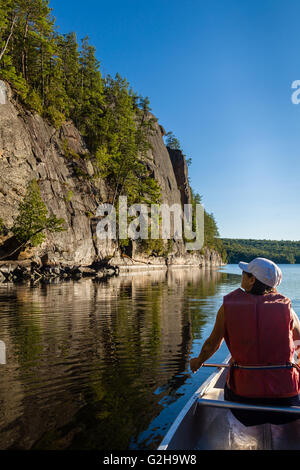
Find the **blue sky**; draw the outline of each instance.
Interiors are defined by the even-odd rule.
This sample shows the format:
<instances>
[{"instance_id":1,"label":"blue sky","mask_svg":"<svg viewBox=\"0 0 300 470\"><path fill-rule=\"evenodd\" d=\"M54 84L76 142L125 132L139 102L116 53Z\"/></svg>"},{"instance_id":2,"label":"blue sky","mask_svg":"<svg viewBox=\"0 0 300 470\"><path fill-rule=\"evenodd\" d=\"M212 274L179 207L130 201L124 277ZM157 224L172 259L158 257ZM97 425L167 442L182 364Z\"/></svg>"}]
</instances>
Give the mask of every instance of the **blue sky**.
<instances>
[{"instance_id":1,"label":"blue sky","mask_svg":"<svg viewBox=\"0 0 300 470\"><path fill-rule=\"evenodd\" d=\"M49 0L61 33L77 31L78 39L88 35L97 52L103 73L114 75L118 72L129 81L134 90L150 98L152 111L167 131L172 131L180 141L185 154L193 159L190 169L191 186L202 195L205 209L214 213L221 237L300 240L300 105L291 104L292 82L300 78L300 2L296 0L118 0L113 1L85 0Z\"/></svg>"}]
</instances>

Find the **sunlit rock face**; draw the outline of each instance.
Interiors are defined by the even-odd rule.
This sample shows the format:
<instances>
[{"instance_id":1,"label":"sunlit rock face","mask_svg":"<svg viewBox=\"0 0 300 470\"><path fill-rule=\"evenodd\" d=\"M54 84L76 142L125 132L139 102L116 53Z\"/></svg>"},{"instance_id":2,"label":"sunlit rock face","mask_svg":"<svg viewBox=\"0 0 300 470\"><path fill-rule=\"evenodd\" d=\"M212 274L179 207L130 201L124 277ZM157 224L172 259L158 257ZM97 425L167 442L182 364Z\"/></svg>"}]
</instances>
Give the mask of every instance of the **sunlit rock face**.
<instances>
[{"instance_id":1,"label":"sunlit rock face","mask_svg":"<svg viewBox=\"0 0 300 470\"><path fill-rule=\"evenodd\" d=\"M89 155L85 142L72 121L67 121L57 130L39 115L24 108L17 97L6 82L0 80L0 215L6 227L11 227L18 211L19 204L23 200L28 182L35 178L38 182L42 197L50 213L66 221L66 231L58 233L48 234L47 239L36 251L36 256L47 256L48 263L59 263L88 265L97 260L118 256L116 240L102 240L97 237L96 228L99 221L96 217L97 206L108 200L109 189L104 180L92 178L93 174L92 160L83 156ZM177 166L172 161L163 140L163 135L160 124L156 123L154 134L149 137L152 148L149 152L149 161L148 166L161 188L162 202L171 205L189 201L189 187L186 167L181 158ZM179 264L202 264L211 262L211 253L198 258L193 256L193 262L187 252L183 240L175 242L170 264L176 264L173 258L178 258ZM71 154L78 154L78 159L73 159L66 155L66 144ZM156 259L150 260L151 264L166 264L163 258L160 260ZM217 254L213 264L222 264L221 259ZM186 263L185 256L191 261ZM187 196L184 200L184 191Z\"/></svg>"}]
</instances>

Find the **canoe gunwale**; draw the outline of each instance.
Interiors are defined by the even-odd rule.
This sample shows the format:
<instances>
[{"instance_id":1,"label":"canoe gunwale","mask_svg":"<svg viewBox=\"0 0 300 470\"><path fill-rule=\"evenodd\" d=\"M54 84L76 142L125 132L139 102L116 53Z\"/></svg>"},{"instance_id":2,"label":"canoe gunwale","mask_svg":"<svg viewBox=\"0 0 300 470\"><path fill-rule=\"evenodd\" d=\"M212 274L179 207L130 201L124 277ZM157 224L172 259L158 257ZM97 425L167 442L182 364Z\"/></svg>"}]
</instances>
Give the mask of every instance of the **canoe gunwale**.
<instances>
[{"instance_id":1,"label":"canoe gunwale","mask_svg":"<svg viewBox=\"0 0 300 470\"><path fill-rule=\"evenodd\" d=\"M203 383L183 407L159 446L157 450L210 450L223 449L254 450L258 449L271 450L282 450L299 449L300 435L300 407L296 406L286 407L243 403L224 400L224 394L223 390L226 378L226 370L223 365L229 362L230 355L224 361ZM269 412L298 415L291 423L280 425L265 424L246 428L230 413L230 409L246 410L260 412ZM290 439L293 432L294 440Z\"/></svg>"},{"instance_id":2,"label":"canoe gunwale","mask_svg":"<svg viewBox=\"0 0 300 470\"><path fill-rule=\"evenodd\" d=\"M218 367L203 383L192 396L185 405L180 412L171 426L158 448L158 450L166 450L168 447L170 442L177 430L184 418L193 406L194 407L193 414L195 413L198 405L198 401L206 392L210 386L212 381L224 371L223 367ZM228 363L231 357L229 354L224 361L224 365Z\"/></svg>"}]
</instances>

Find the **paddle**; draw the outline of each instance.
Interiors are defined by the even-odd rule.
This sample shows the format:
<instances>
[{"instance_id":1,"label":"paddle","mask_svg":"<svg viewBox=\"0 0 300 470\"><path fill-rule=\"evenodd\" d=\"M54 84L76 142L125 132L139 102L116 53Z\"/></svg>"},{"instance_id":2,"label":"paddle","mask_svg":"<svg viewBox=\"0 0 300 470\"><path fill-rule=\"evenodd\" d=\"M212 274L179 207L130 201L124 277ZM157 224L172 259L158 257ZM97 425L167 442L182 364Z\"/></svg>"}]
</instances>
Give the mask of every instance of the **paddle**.
<instances>
[{"instance_id":1,"label":"paddle","mask_svg":"<svg viewBox=\"0 0 300 470\"><path fill-rule=\"evenodd\" d=\"M229 368L230 366L230 364L219 364L209 363L211 364L207 363L203 363L202 366L203 367L212 367L225 368Z\"/></svg>"}]
</instances>

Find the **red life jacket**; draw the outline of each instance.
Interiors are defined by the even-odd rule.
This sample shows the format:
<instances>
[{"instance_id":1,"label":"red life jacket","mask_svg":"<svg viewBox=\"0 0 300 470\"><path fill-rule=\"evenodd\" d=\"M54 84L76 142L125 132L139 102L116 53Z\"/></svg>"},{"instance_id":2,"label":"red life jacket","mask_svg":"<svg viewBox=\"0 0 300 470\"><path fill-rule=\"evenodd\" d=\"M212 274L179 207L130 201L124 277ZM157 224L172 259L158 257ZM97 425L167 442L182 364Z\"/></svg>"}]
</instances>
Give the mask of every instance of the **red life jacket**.
<instances>
[{"instance_id":1,"label":"red life jacket","mask_svg":"<svg viewBox=\"0 0 300 470\"><path fill-rule=\"evenodd\" d=\"M291 303L290 299L276 292L260 295L255 295L245 292L240 288L224 296L225 340L234 362L242 366L254 366L283 365L293 362L294 348L292 331L293 327L293 317L291 311ZM257 397L274 398L294 396L300 393L299 371L295 367L274 369L242 369L231 367L227 377L227 383L230 389L236 394L247 397Z\"/></svg>"}]
</instances>

